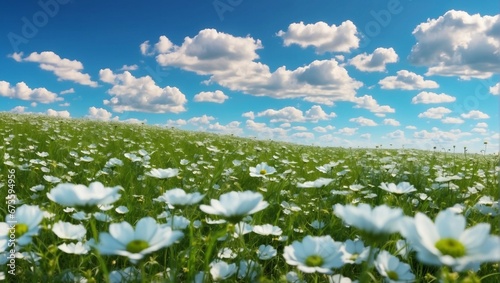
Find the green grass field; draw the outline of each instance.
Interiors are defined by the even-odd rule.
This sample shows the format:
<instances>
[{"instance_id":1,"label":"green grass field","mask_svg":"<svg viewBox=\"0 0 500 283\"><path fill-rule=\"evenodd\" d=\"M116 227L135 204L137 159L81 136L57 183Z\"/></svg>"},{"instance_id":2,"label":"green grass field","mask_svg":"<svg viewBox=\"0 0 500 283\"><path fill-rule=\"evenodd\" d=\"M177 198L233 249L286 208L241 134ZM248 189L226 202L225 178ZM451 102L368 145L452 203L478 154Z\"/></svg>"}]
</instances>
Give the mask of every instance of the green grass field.
<instances>
[{"instance_id":1,"label":"green grass field","mask_svg":"<svg viewBox=\"0 0 500 283\"><path fill-rule=\"evenodd\" d=\"M395 270L380 270L382 250L387 251L402 264L408 264L416 282L479 282L500 282L498 256L489 253L500 252L498 236L500 231L499 218L499 157L495 155L456 154L405 149L354 149L313 147L192 132L150 126L0 113L0 197L7 200L0 207L0 218L4 221L0 235L0 278L12 282L178 282L236 282L352 282L348 279L366 282L409 282L394 279L399 276ZM358 205L363 202L373 208L385 205L393 209L400 209L408 219L421 212L433 221L439 213L451 207L466 223L466 228L491 225L489 229L476 230L477 241L489 246L476 247L462 238L451 240L453 235L444 236L450 245L458 244L461 248L450 251L435 243L440 263L429 263L414 250L403 256L397 240L404 240L403 232L370 232L363 228L363 222L355 215L349 215L358 226L335 212L334 205ZM126 221L135 228L137 221L150 216L164 229L182 231L182 237L173 243L150 252L136 262L128 256L108 254L99 248L102 233L109 233L111 224ZM344 261L340 267L327 267L328 271L307 272L307 267L316 268L330 261L319 251L307 257L303 264L291 264L284 255L285 248L308 237L329 236L344 247L347 240L360 239L375 259L375 266L368 264L370 256L351 264L344 259L350 256L342 251ZM108 187L121 186L120 197L111 204L101 206L67 207L49 199L47 193L62 183L88 185L97 181ZM262 195L268 206L250 215L240 215L241 223L222 222L223 217L209 214L200 209L200 205L207 205L225 193L251 191ZM18 215L17 229L11 231L7 223L13 209L24 205L35 206L44 213L40 223L21 223L24 216ZM200 202L184 206L170 205L158 198L173 188L181 188L187 193L206 194ZM54 233L54 225L61 221L84 227L83 235L72 239ZM417 190L406 193L392 193L380 188L380 184L408 182ZM172 177L161 179L147 175L154 169L179 169ZM250 168L266 162L270 167L257 178L250 175ZM62 250L59 245L79 242L84 249L73 253ZM145 252L144 246L133 247L124 243L129 253ZM457 267L456 262L470 255L469 266ZM275 226L271 232L260 230L265 223ZM8 239L22 237L26 243L12 243ZM440 229L454 229L461 224L457 222ZM334 274L341 274L345 281L338 281ZM172 215L180 222L172 224ZM351 259L363 256L351 253ZM322 184L307 181L324 180ZM271 175L270 166L277 171Z\"/></svg>"}]
</instances>

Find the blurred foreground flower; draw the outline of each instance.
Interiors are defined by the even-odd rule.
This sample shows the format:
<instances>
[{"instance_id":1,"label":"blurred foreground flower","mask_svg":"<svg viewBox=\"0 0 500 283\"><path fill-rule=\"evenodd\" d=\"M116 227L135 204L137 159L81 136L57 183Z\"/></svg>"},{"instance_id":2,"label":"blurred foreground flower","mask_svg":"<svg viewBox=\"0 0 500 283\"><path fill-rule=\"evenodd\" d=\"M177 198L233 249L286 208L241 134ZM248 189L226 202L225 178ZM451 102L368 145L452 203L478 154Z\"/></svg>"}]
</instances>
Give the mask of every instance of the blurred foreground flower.
<instances>
[{"instance_id":1,"label":"blurred foreground flower","mask_svg":"<svg viewBox=\"0 0 500 283\"><path fill-rule=\"evenodd\" d=\"M411 282L415 279L415 275L411 271L410 265L406 263L402 263L398 258L392 255L388 251L382 250L378 255L374 263L375 266L380 275L381 275L385 278L384 282L396 283L399 282Z\"/></svg>"},{"instance_id":2,"label":"blurred foreground flower","mask_svg":"<svg viewBox=\"0 0 500 283\"><path fill-rule=\"evenodd\" d=\"M32 237L38 234L40 227L39 225L43 218L43 213L38 206L34 205L26 205L26 204L17 208L13 219L9 213L6 217L6 224L1 223L0 227L6 227L0 233L0 241L9 237L8 235L14 231L15 235L16 244L20 246L24 246L32 242ZM2 245L0 242L0 249Z\"/></svg>"},{"instance_id":3,"label":"blurred foreground flower","mask_svg":"<svg viewBox=\"0 0 500 283\"><path fill-rule=\"evenodd\" d=\"M379 187L384 190L391 193L398 194L404 194L416 191L416 189L414 186L407 182L402 182L397 184L397 185L393 183L383 183L385 182L381 183Z\"/></svg>"},{"instance_id":4,"label":"blurred foreground flower","mask_svg":"<svg viewBox=\"0 0 500 283\"><path fill-rule=\"evenodd\" d=\"M500 261L500 237L490 235L490 224L486 223L480 223L471 228L465 229L466 223L465 217L448 209L440 212L437 216L434 223L424 213L417 213L413 219L411 218L405 220L402 227L401 232L406 238L417 252L417 256L420 261L427 264L439 266L444 265L451 267L456 271L472 270L477 271L481 263L486 262L495 262Z\"/></svg>"},{"instance_id":5,"label":"blurred foreground flower","mask_svg":"<svg viewBox=\"0 0 500 283\"><path fill-rule=\"evenodd\" d=\"M200 205L200 209L204 212L208 214L218 215L233 223L238 223L244 216L252 214L265 209L269 204L268 202L263 200L262 194L250 191L239 192L233 191L222 195L221 195L219 200L211 199L210 204L212 205Z\"/></svg>"},{"instance_id":6,"label":"blurred foreground flower","mask_svg":"<svg viewBox=\"0 0 500 283\"><path fill-rule=\"evenodd\" d=\"M179 173L179 169L174 169L170 168L164 169L155 169L157 168L153 169L150 172L144 173L148 176L156 178L161 179L171 178L177 176Z\"/></svg>"},{"instance_id":7,"label":"blurred foreground flower","mask_svg":"<svg viewBox=\"0 0 500 283\"><path fill-rule=\"evenodd\" d=\"M47 196L50 200L64 206L70 206L85 207L109 204L113 203L119 199L121 195L117 192L124 189L120 186L110 187L104 187L102 183L98 182L93 182L87 187L84 185L67 183L59 184L48 193Z\"/></svg>"},{"instance_id":8,"label":"blurred foreground flower","mask_svg":"<svg viewBox=\"0 0 500 283\"><path fill-rule=\"evenodd\" d=\"M132 263L135 263L143 258L147 254L172 245L174 243L183 237L183 233L179 231L172 231L172 229L159 224L151 217L146 217L139 220L135 229L127 222L116 223L110 224L109 233L100 232L99 243L97 247L101 254L106 255L119 255L128 257Z\"/></svg>"},{"instance_id":9,"label":"blurred foreground flower","mask_svg":"<svg viewBox=\"0 0 500 283\"><path fill-rule=\"evenodd\" d=\"M399 224L403 217L403 211L399 208L392 209L386 205L378 206L372 209L369 204L359 204L358 206L337 204L333 206L335 215L339 217L347 224L362 230L367 233L373 235L390 234L399 231L400 226Z\"/></svg>"},{"instance_id":10,"label":"blurred foreground flower","mask_svg":"<svg viewBox=\"0 0 500 283\"><path fill-rule=\"evenodd\" d=\"M298 269L306 273L312 273L317 272L327 274L332 274L332 268L340 268L344 263L342 258L343 254L341 250L342 243L336 242L329 236L306 236L301 242L295 241L290 245L285 247L283 255L287 263L287 264L297 266Z\"/></svg>"}]
</instances>

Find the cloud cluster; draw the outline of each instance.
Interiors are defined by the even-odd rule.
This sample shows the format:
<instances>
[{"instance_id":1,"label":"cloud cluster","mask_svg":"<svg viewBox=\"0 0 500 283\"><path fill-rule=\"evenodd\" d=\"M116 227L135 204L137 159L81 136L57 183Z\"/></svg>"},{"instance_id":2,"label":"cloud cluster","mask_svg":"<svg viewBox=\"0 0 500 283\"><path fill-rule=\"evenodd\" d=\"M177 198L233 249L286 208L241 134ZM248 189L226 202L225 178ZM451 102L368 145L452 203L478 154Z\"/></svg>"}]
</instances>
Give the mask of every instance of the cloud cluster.
<instances>
[{"instance_id":1,"label":"cloud cluster","mask_svg":"<svg viewBox=\"0 0 500 283\"><path fill-rule=\"evenodd\" d=\"M270 122L274 123L277 122L285 122L289 123L294 122L317 122L321 120L328 120L331 118L337 117L335 113L331 112L328 115L319 105L315 105L305 112L305 113L301 110L291 106L282 108L278 110L270 109L257 113L256 117L265 117L270 118Z\"/></svg>"},{"instance_id":2,"label":"cloud cluster","mask_svg":"<svg viewBox=\"0 0 500 283\"><path fill-rule=\"evenodd\" d=\"M200 75L210 76L206 83L216 83L233 91L237 91L256 96L267 96L275 98L296 98L301 97L308 101L330 105L335 101L351 101L358 90L363 84L349 76L348 71L334 59L322 60L316 60L307 65L299 67L293 70L288 70L284 65L271 72L269 66L257 61L259 57L257 51L263 47L261 41L248 36L244 37L238 37L211 29L204 29L192 38L186 37L180 46L159 43L171 41L162 36L153 51L157 54L156 59L161 66L170 66L193 72ZM144 54L149 54L151 47L147 41L140 46ZM158 44L167 46L161 49Z\"/></svg>"},{"instance_id":3,"label":"cloud cluster","mask_svg":"<svg viewBox=\"0 0 500 283\"><path fill-rule=\"evenodd\" d=\"M425 22L418 25L413 32L417 42L413 47L409 56L410 62L416 65L429 67L426 75L457 76L463 79L476 78L488 78L494 73L500 73L500 31L500 15L490 16L482 16L478 14L471 15L464 11L451 10L436 19L429 19Z\"/></svg>"},{"instance_id":4,"label":"cloud cluster","mask_svg":"<svg viewBox=\"0 0 500 283\"><path fill-rule=\"evenodd\" d=\"M38 63L41 69L53 72L58 78L58 80L63 80L72 81L82 85L86 85L92 87L96 87L98 86L97 82L91 80L90 75L81 72L83 69L83 64L76 60L71 60L63 58L51 51L45 51L40 53L34 52L27 56L28 57L23 58L23 53L15 53L10 56L17 62L33 62Z\"/></svg>"},{"instance_id":5,"label":"cloud cluster","mask_svg":"<svg viewBox=\"0 0 500 283\"><path fill-rule=\"evenodd\" d=\"M356 56L349 60L349 64L355 66L358 70L366 72L382 72L386 71L386 65L389 63L396 63L398 60L398 56L393 48L376 48L372 54L363 53Z\"/></svg>"},{"instance_id":6,"label":"cloud cluster","mask_svg":"<svg viewBox=\"0 0 500 283\"><path fill-rule=\"evenodd\" d=\"M303 48L310 46L315 48L317 53L321 54L327 52L349 52L353 49L358 48L360 39L359 40L357 29L353 22L348 20L337 26L333 24L331 25L321 21L313 24L305 24L302 22L290 24L286 32L281 30L276 34L284 40L284 45L289 46L293 44L296 44Z\"/></svg>"},{"instance_id":7,"label":"cloud cluster","mask_svg":"<svg viewBox=\"0 0 500 283\"><path fill-rule=\"evenodd\" d=\"M19 99L27 101L33 101L46 104L54 102L63 100L62 98L57 96L57 94L50 91L45 88L38 88L32 89L28 87L26 83L22 82L17 83L15 86L11 86L9 82L5 81L0 81L0 96L2 96L15 99Z\"/></svg>"},{"instance_id":8,"label":"cloud cluster","mask_svg":"<svg viewBox=\"0 0 500 283\"><path fill-rule=\"evenodd\" d=\"M379 81L382 89L396 89L411 90L429 88L437 88L440 86L434 81L430 80L426 80L421 76L409 71L405 70L401 70L397 72L397 76L389 76Z\"/></svg>"},{"instance_id":9,"label":"cloud cluster","mask_svg":"<svg viewBox=\"0 0 500 283\"><path fill-rule=\"evenodd\" d=\"M229 97L219 90L214 91L216 92L201 92L195 95L194 97L194 101L197 102L210 102L222 104L226 99L230 98Z\"/></svg>"},{"instance_id":10,"label":"cloud cluster","mask_svg":"<svg viewBox=\"0 0 500 283\"><path fill-rule=\"evenodd\" d=\"M412 99L412 104L425 104L446 103L453 102L457 99L454 97L443 93L439 94L438 94L431 92L427 92L423 91L418 94L414 97Z\"/></svg>"},{"instance_id":11,"label":"cloud cluster","mask_svg":"<svg viewBox=\"0 0 500 283\"><path fill-rule=\"evenodd\" d=\"M178 88L169 86L162 88L158 86L150 76L146 76L137 78L133 76L130 72L126 71L120 74L116 74L109 69L101 69L99 73L101 81L113 85L107 92L113 97L108 100L104 100L104 104L110 106L114 112L133 111L138 111L154 113L163 113L170 112L177 113L186 111L184 105L187 101L186 97Z\"/></svg>"}]
</instances>

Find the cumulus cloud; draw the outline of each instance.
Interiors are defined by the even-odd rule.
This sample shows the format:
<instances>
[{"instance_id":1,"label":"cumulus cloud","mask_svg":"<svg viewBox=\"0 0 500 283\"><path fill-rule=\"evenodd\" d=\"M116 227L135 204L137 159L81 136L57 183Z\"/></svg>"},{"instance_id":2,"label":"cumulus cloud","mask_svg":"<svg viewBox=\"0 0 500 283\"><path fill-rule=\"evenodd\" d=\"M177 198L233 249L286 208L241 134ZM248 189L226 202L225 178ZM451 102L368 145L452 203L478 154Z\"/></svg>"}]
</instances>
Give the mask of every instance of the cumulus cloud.
<instances>
[{"instance_id":1,"label":"cumulus cloud","mask_svg":"<svg viewBox=\"0 0 500 283\"><path fill-rule=\"evenodd\" d=\"M423 91L418 94L414 97L412 99L412 104L425 104L446 103L453 102L457 99L455 97L448 95L444 93L438 94L431 92L427 92Z\"/></svg>"},{"instance_id":2,"label":"cumulus cloud","mask_svg":"<svg viewBox=\"0 0 500 283\"><path fill-rule=\"evenodd\" d=\"M437 88L440 86L434 81L430 80L426 80L421 76L409 71L405 70L401 70L397 72L397 76L389 76L379 81L382 89L396 89L411 90L429 88Z\"/></svg>"},{"instance_id":3,"label":"cumulus cloud","mask_svg":"<svg viewBox=\"0 0 500 283\"><path fill-rule=\"evenodd\" d=\"M287 136L287 130L286 130L282 128L275 128L269 127L264 123L258 123L252 120L247 120L246 123L246 128L256 133L258 137L267 138L282 138Z\"/></svg>"},{"instance_id":4,"label":"cumulus cloud","mask_svg":"<svg viewBox=\"0 0 500 283\"><path fill-rule=\"evenodd\" d=\"M69 94L74 93L75 93L75 92L74 88L69 88L71 89L64 90L59 93L62 95Z\"/></svg>"},{"instance_id":5,"label":"cumulus cloud","mask_svg":"<svg viewBox=\"0 0 500 283\"><path fill-rule=\"evenodd\" d=\"M395 109L387 105L383 105L383 106L379 105L378 103L372 96L368 95L365 95L361 97L355 97L354 100L355 105L354 108L363 108L368 110L373 113L379 114L388 113L394 113Z\"/></svg>"},{"instance_id":6,"label":"cumulus cloud","mask_svg":"<svg viewBox=\"0 0 500 283\"><path fill-rule=\"evenodd\" d=\"M313 24L305 24L302 22L290 24L286 32L281 30L276 34L284 40L284 45L289 46L293 44L296 44L303 48L310 46L315 48L317 53L321 54L327 52L348 52L359 47L359 39L357 29L353 22L348 20L337 26L333 24L331 25L321 21Z\"/></svg>"},{"instance_id":7,"label":"cumulus cloud","mask_svg":"<svg viewBox=\"0 0 500 283\"><path fill-rule=\"evenodd\" d=\"M294 138L310 140L314 140L315 137L313 133L309 132L299 132L291 135Z\"/></svg>"},{"instance_id":8,"label":"cumulus cloud","mask_svg":"<svg viewBox=\"0 0 500 283\"><path fill-rule=\"evenodd\" d=\"M216 119L212 116L203 115L199 117L193 117L186 121L190 124L199 125L206 125L210 124L211 120L212 121Z\"/></svg>"},{"instance_id":9,"label":"cumulus cloud","mask_svg":"<svg viewBox=\"0 0 500 283\"><path fill-rule=\"evenodd\" d=\"M410 62L416 65L428 67L427 75L458 76L463 79L476 78L488 78L494 73L500 73L500 36L500 15L490 16L482 16L478 14L471 15L463 11L450 10L436 19L429 19L425 22L418 25L413 32L417 42L412 48L409 58Z\"/></svg>"},{"instance_id":10,"label":"cumulus cloud","mask_svg":"<svg viewBox=\"0 0 500 283\"><path fill-rule=\"evenodd\" d=\"M349 119L350 122L354 122L360 125L361 126L377 126L377 123L370 119L359 116L361 117L353 118Z\"/></svg>"},{"instance_id":11,"label":"cumulus cloud","mask_svg":"<svg viewBox=\"0 0 500 283\"><path fill-rule=\"evenodd\" d=\"M138 65L134 64L135 65L124 65L118 70L123 71L134 71L138 69Z\"/></svg>"},{"instance_id":12,"label":"cumulus cloud","mask_svg":"<svg viewBox=\"0 0 500 283\"><path fill-rule=\"evenodd\" d=\"M246 112L242 114L242 118L243 117L253 120L255 119L255 113L252 111L248 111L250 112Z\"/></svg>"},{"instance_id":13,"label":"cumulus cloud","mask_svg":"<svg viewBox=\"0 0 500 283\"><path fill-rule=\"evenodd\" d=\"M494 95L500 95L500 83L498 83L493 86L489 88L489 92Z\"/></svg>"},{"instance_id":14,"label":"cumulus cloud","mask_svg":"<svg viewBox=\"0 0 500 283\"><path fill-rule=\"evenodd\" d=\"M487 119L491 117L485 113L482 112L478 110L472 110L467 113L465 113L461 114L461 117L467 119Z\"/></svg>"},{"instance_id":15,"label":"cumulus cloud","mask_svg":"<svg viewBox=\"0 0 500 283\"><path fill-rule=\"evenodd\" d=\"M430 132L426 130L419 131L414 133L412 137L419 139L426 139L431 140L434 142L444 142L455 141L462 137L471 135L470 133L459 131L461 130L457 129L453 131L442 131L437 128L433 128Z\"/></svg>"},{"instance_id":16,"label":"cumulus cloud","mask_svg":"<svg viewBox=\"0 0 500 283\"><path fill-rule=\"evenodd\" d=\"M13 108L8 112L20 114L22 113L25 113L26 112L26 108L28 107L22 106L17 106Z\"/></svg>"},{"instance_id":17,"label":"cumulus cloud","mask_svg":"<svg viewBox=\"0 0 500 283\"><path fill-rule=\"evenodd\" d=\"M55 117L66 118L70 118L70 112L66 111L68 110L61 111L57 111L52 109L48 109L46 112L46 115Z\"/></svg>"},{"instance_id":18,"label":"cumulus cloud","mask_svg":"<svg viewBox=\"0 0 500 283\"><path fill-rule=\"evenodd\" d=\"M384 119L383 122L384 125L396 126L400 126L400 122L394 119L390 118L386 119Z\"/></svg>"},{"instance_id":19,"label":"cumulus cloud","mask_svg":"<svg viewBox=\"0 0 500 283\"><path fill-rule=\"evenodd\" d=\"M475 127L480 128L487 128L488 126L488 124L484 122L481 122L477 123Z\"/></svg>"},{"instance_id":20,"label":"cumulus cloud","mask_svg":"<svg viewBox=\"0 0 500 283\"><path fill-rule=\"evenodd\" d=\"M450 109L443 107L434 107L436 108L431 108L424 112L419 114L418 117L420 118L439 119L443 118L443 116L452 112Z\"/></svg>"},{"instance_id":21,"label":"cumulus cloud","mask_svg":"<svg viewBox=\"0 0 500 283\"><path fill-rule=\"evenodd\" d=\"M445 124L460 124L464 123L464 120L461 119L457 117L447 117L441 120L441 122Z\"/></svg>"},{"instance_id":22,"label":"cumulus cloud","mask_svg":"<svg viewBox=\"0 0 500 283\"><path fill-rule=\"evenodd\" d=\"M169 66L176 67L202 75L210 76L206 83L216 83L233 91L237 91L256 96L267 96L275 98L297 98L301 97L317 103L332 105L334 101L350 101L355 96L356 92L363 84L350 77L346 69L334 59L314 61L307 65L299 67L293 70L288 70L285 65L277 68L273 73L268 66L258 61L259 57L256 51L263 48L261 41L249 37L239 37L220 32L214 29L203 29L194 38L186 37L182 45L173 47L165 52L158 53L156 60L162 66Z\"/></svg>"},{"instance_id":23,"label":"cumulus cloud","mask_svg":"<svg viewBox=\"0 0 500 283\"><path fill-rule=\"evenodd\" d=\"M368 72L382 72L386 71L386 64L391 63L396 63L398 60L398 56L393 48L376 48L372 54L368 54L366 53L360 54L349 60L349 64L355 66L357 70Z\"/></svg>"},{"instance_id":24,"label":"cumulus cloud","mask_svg":"<svg viewBox=\"0 0 500 283\"><path fill-rule=\"evenodd\" d=\"M404 131L400 130L397 130L388 134L387 135L388 138L395 139L404 139L405 137L405 135Z\"/></svg>"},{"instance_id":25,"label":"cumulus cloud","mask_svg":"<svg viewBox=\"0 0 500 283\"><path fill-rule=\"evenodd\" d=\"M115 74L109 69L101 69L99 73L101 81L108 83L114 86L106 92L113 97L109 100L104 100L104 104L110 106L114 112L133 111L160 113L170 112L177 113L186 111L184 105L187 101L186 97L178 88L169 86L162 88L158 86L150 76L146 76L137 78L133 76L130 72L126 71L121 74Z\"/></svg>"},{"instance_id":26,"label":"cumulus cloud","mask_svg":"<svg viewBox=\"0 0 500 283\"><path fill-rule=\"evenodd\" d=\"M216 92L201 92L195 95L194 97L194 101L197 102L204 102L223 103L226 99L230 98L229 97L219 90L214 91Z\"/></svg>"},{"instance_id":27,"label":"cumulus cloud","mask_svg":"<svg viewBox=\"0 0 500 283\"><path fill-rule=\"evenodd\" d=\"M92 119L104 121L108 121L112 119L113 114L105 109L101 108L97 108L93 106L88 109L88 115L84 116L91 119Z\"/></svg>"},{"instance_id":28,"label":"cumulus cloud","mask_svg":"<svg viewBox=\"0 0 500 283\"><path fill-rule=\"evenodd\" d=\"M82 63L76 60L71 60L63 58L51 51L45 51L40 53L34 52L28 56L22 59L23 53L16 53L11 56L13 59L19 62L32 62L39 63L40 68L44 70L53 72L58 78L58 80L66 80L75 82L82 85L86 85L92 87L96 87L98 86L97 82L91 80L90 75L81 72L84 68Z\"/></svg>"},{"instance_id":29,"label":"cumulus cloud","mask_svg":"<svg viewBox=\"0 0 500 283\"><path fill-rule=\"evenodd\" d=\"M239 135L243 134L243 129L240 128L240 122L236 121L233 121L225 125L223 125L217 122L215 124L211 124L208 126L208 130L214 132L225 134L230 134Z\"/></svg>"},{"instance_id":30,"label":"cumulus cloud","mask_svg":"<svg viewBox=\"0 0 500 283\"><path fill-rule=\"evenodd\" d=\"M274 123L277 122L303 122L307 121L312 122L317 122L320 120L327 120L336 117L336 114L332 112L328 114L318 105L314 105L308 110L305 113L301 110L291 106L282 108L278 110L270 109L257 113L257 117L265 117L270 118L270 122Z\"/></svg>"},{"instance_id":31,"label":"cumulus cloud","mask_svg":"<svg viewBox=\"0 0 500 283\"><path fill-rule=\"evenodd\" d=\"M340 129L339 129L338 133L344 135L349 136L353 135L357 132L358 128L355 128L345 127Z\"/></svg>"},{"instance_id":32,"label":"cumulus cloud","mask_svg":"<svg viewBox=\"0 0 500 283\"><path fill-rule=\"evenodd\" d=\"M0 81L0 96L2 96L14 99L19 99L28 101L32 101L46 104L55 102L63 100L63 98L57 96L57 94L50 91L45 88L38 88L32 89L28 87L26 83L22 82L17 83L15 86L11 86L9 82L5 81Z\"/></svg>"},{"instance_id":33,"label":"cumulus cloud","mask_svg":"<svg viewBox=\"0 0 500 283\"><path fill-rule=\"evenodd\" d=\"M317 126L312 129L315 131L321 133L325 133L327 132L335 129L335 127L330 125L328 125L325 127Z\"/></svg>"}]
</instances>

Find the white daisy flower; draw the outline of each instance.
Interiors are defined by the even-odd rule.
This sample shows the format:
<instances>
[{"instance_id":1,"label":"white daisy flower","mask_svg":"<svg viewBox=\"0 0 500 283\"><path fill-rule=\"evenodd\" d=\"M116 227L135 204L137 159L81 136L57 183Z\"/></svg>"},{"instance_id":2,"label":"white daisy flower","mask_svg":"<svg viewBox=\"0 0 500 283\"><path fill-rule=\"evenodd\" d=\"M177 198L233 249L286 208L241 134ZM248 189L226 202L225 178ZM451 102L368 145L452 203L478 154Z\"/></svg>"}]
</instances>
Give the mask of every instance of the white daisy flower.
<instances>
[{"instance_id":1,"label":"white daisy flower","mask_svg":"<svg viewBox=\"0 0 500 283\"><path fill-rule=\"evenodd\" d=\"M238 222L245 216L255 213L264 209L269 205L268 202L263 200L262 194L250 191L239 192L233 191L220 196L219 200L213 199L210 200L211 205L200 205L200 209L207 214L218 215L234 223Z\"/></svg>"}]
</instances>

